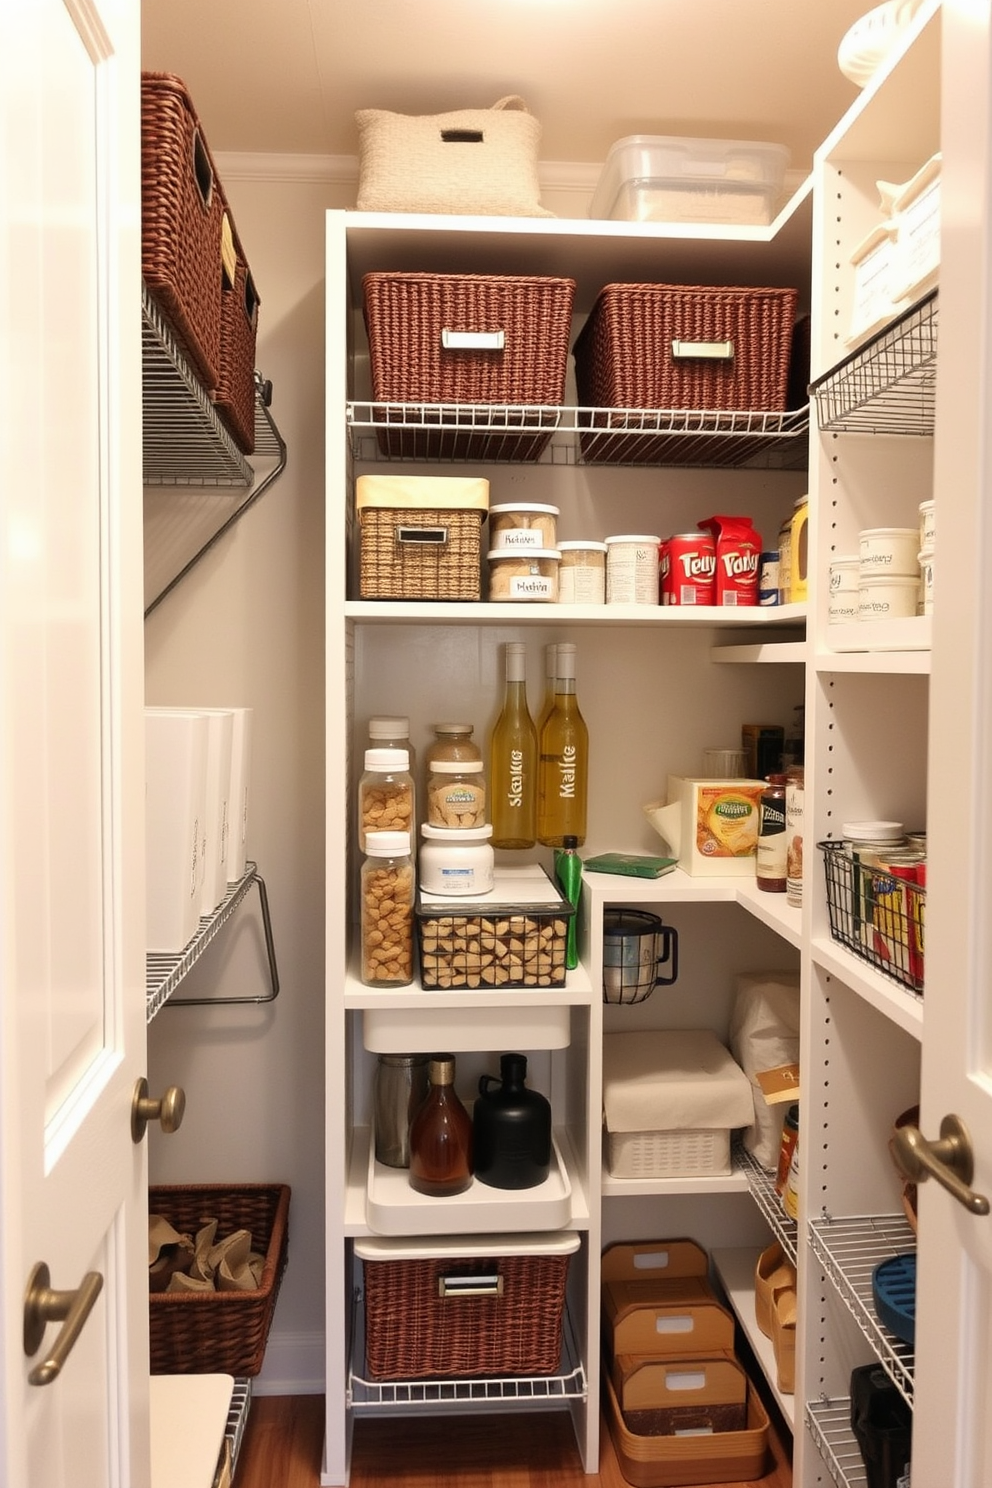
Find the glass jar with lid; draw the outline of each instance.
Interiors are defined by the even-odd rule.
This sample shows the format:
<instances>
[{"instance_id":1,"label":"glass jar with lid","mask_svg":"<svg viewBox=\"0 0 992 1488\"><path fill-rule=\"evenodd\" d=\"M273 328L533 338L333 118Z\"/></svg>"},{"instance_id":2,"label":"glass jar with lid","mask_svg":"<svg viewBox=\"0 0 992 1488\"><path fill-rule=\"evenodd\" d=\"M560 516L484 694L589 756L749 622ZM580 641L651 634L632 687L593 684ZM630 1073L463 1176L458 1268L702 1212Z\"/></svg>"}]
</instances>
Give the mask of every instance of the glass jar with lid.
<instances>
[{"instance_id":1,"label":"glass jar with lid","mask_svg":"<svg viewBox=\"0 0 992 1488\"><path fill-rule=\"evenodd\" d=\"M414 872L410 855L410 837L407 831L370 831L366 834L365 849L366 857L361 869L361 980L367 987L407 986L413 979L413 938L415 887Z\"/></svg>"},{"instance_id":2,"label":"glass jar with lid","mask_svg":"<svg viewBox=\"0 0 992 1488\"><path fill-rule=\"evenodd\" d=\"M437 723L432 726L435 738L425 752L424 758L425 768L429 774L432 764L437 760L467 762L482 762L481 749L472 738L474 726L468 723Z\"/></svg>"},{"instance_id":3,"label":"glass jar with lid","mask_svg":"<svg viewBox=\"0 0 992 1488\"><path fill-rule=\"evenodd\" d=\"M425 819L431 827L446 828L475 828L486 823L487 794L482 760L470 761L435 759L429 767Z\"/></svg>"}]
</instances>

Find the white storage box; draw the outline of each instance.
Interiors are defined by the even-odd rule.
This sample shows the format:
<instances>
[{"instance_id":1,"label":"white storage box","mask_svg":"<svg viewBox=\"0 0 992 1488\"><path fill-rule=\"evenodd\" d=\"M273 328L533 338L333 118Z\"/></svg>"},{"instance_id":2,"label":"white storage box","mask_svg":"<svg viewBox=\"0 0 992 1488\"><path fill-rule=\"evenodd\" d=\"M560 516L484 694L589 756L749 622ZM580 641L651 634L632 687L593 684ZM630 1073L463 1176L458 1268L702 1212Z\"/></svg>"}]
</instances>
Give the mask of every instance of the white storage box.
<instances>
[{"instance_id":1,"label":"white storage box","mask_svg":"<svg viewBox=\"0 0 992 1488\"><path fill-rule=\"evenodd\" d=\"M610 149L588 213L591 218L637 221L712 222L765 225L771 221L783 189L784 176L791 156L787 148L773 143L669 136L635 135L619 139Z\"/></svg>"},{"instance_id":2,"label":"white storage box","mask_svg":"<svg viewBox=\"0 0 992 1488\"><path fill-rule=\"evenodd\" d=\"M145 716L146 758L146 950L174 954L183 949L198 929L203 888L202 827L206 809L207 717L204 713L177 709L147 708Z\"/></svg>"},{"instance_id":3,"label":"white storage box","mask_svg":"<svg viewBox=\"0 0 992 1488\"><path fill-rule=\"evenodd\" d=\"M749 1125L753 1119L753 1101L749 1079L712 1030L647 1031L604 1035L604 1117L607 1133L607 1166L614 1177L634 1178L723 1175L730 1173L730 1131Z\"/></svg>"},{"instance_id":4,"label":"white storage box","mask_svg":"<svg viewBox=\"0 0 992 1488\"><path fill-rule=\"evenodd\" d=\"M873 333L888 321L894 313L893 292L893 279L895 271L897 229L895 222L887 221L875 226L852 253L851 260L854 271L853 303L848 344L852 344Z\"/></svg>"},{"instance_id":5,"label":"white storage box","mask_svg":"<svg viewBox=\"0 0 992 1488\"><path fill-rule=\"evenodd\" d=\"M206 803L203 842L203 861L204 881L200 909L200 915L209 915L226 895L228 884L228 851L230 832L230 799L233 714L227 709L204 709L208 730L206 769Z\"/></svg>"},{"instance_id":6,"label":"white storage box","mask_svg":"<svg viewBox=\"0 0 992 1488\"><path fill-rule=\"evenodd\" d=\"M904 187L893 202L893 216L897 226L896 250L893 271L893 299L912 302L938 283L941 252L940 241L941 199L941 157L939 153L933 156Z\"/></svg>"},{"instance_id":7,"label":"white storage box","mask_svg":"<svg viewBox=\"0 0 992 1488\"><path fill-rule=\"evenodd\" d=\"M229 883L238 881L245 873L247 858L247 835L251 770L253 710L249 707L231 707L232 722L231 780L229 791L229 828L227 862L227 875Z\"/></svg>"}]
</instances>

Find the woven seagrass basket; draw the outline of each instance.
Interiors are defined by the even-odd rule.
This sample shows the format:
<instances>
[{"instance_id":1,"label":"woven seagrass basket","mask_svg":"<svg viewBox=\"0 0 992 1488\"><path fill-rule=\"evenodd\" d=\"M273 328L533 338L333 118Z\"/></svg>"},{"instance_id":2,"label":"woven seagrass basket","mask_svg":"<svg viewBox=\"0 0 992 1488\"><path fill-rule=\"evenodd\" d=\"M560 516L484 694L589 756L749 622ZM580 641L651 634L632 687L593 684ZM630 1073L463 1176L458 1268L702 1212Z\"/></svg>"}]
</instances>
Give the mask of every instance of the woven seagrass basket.
<instances>
[{"instance_id":1,"label":"woven seagrass basket","mask_svg":"<svg viewBox=\"0 0 992 1488\"><path fill-rule=\"evenodd\" d=\"M266 1342L287 1258L290 1188L284 1184L155 1186L149 1189L149 1212L163 1214L178 1232L195 1234L206 1219L217 1219L219 1239L243 1227L251 1232L253 1248L266 1256L260 1287L249 1291L150 1293L150 1353L152 1373L228 1373L237 1377L256 1376L262 1367Z\"/></svg>"},{"instance_id":2,"label":"woven seagrass basket","mask_svg":"<svg viewBox=\"0 0 992 1488\"><path fill-rule=\"evenodd\" d=\"M361 511L360 594L362 599L459 600L479 600L481 596L481 529L487 513L479 510L366 508ZM407 540L422 532L425 541Z\"/></svg>"},{"instance_id":3,"label":"woven seagrass basket","mask_svg":"<svg viewBox=\"0 0 992 1488\"><path fill-rule=\"evenodd\" d=\"M170 73L143 72L141 82L142 273L147 287L208 391L216 387L220 365L221 317L221 228L224 206L210 151L184 82Z\"/></svg>"},{"instance_id":4,"label":"woven seagrass basket","mask_svg":"<svg viewBox=\"0 0 992 1488\"><path fill-rule=\"evenodd\" d=\"M233 284L225 271L222 276L219 368L217 385L213 396L216 410L245 454L253 454L255 444L255 361L259 300L256 287L229 209L224 206L230 228L234 259Z\"/></svg>"},{"instance_id":5,"label":"woven seagrass basket","mask_svg":"<svg viewBox=\"0 0 992 1488\"><path fill-rule=\"evenodd\" d=\"M554 1374L559 1367L568 1255L499 1256L489 1259L474 1255L463 1259L441 1258L364 1261L366 1369L373 1380ZM444 1280L478 1276L494 1279L491 1295L444 1296Z\"/></svg>"}]
</instances>

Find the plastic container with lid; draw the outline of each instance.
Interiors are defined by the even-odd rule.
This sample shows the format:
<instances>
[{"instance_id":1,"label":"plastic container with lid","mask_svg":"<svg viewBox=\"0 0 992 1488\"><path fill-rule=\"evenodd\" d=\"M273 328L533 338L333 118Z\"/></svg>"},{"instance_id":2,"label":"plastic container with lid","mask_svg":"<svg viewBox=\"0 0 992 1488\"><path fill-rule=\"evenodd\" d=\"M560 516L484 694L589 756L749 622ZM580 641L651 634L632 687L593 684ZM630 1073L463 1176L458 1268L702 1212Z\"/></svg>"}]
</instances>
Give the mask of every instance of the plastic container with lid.
<instances>
[{"instance_id":1,"label":"plastic container with lid","mask_svg":"<svg viewBox=\"0 0 992 1488\"><path fill-rule=\"evenodd\" d=\"M913 616L917 614L920 596L920 579L917 559L917 571L914 577L882 573L865 576L863 571L859 579L858 619L861 623Z\"/></svg>"},{"instance_id":2,"label":"plastic container with lid","mask_svg":"<svg viewBox=\"0 0 992 1488\"><path fill-rule=\"evenodd\" d=\"M607 537L606 588L606 604L616 603L659 605L659 554L662 540L656 535L622 534Z\"/></svg>"},{"instance_id":3,"label":"plastic container with lid","mask_svg":"<svg viewBox=\"0 0 992 1488\"><path fill-rule=\"evenodd\" d=\"M842 832L845 843L851 848L886 848L905 845L906 840L904 824L898 821L865 819L842 822Z\"/></svg>"},{"instance_id":4,"label":"plastic container with lid","mask_svg":"<svg viewBox=\"0 0 992 1488\"><path fill-rule=\"evenodd\" d=\"M483 761L456 761L435 759L429 768L425 817L427 825L439 828L473 828L486 824L486 787Z\"/></svg>"},{"instance_id":5,"label":"plastic container with lid","mask_svg":"<svg viewBox=\"0 0 992 1488\"><path fill-rule=\"evenodd\" d=\"M602 542L585 540L569 540L559 543L560 560L559 571L559 603L592 604L604 604L606 595L606 566L607 544Z\"/></svg>"},{"instance_id":6,"label":"plastic container with lid","mask_svg":"<svg viewBox=\"0 0 992 1488\"><path fill-rule=\"evenodd\" d=\"M718 222L765 225L771 222L791 155L786 146L765 142L633 134L615 141L609 152L588 212L591 218L633 221Z\"/></svg>"},{"instance_id":7,"label":"plastic container with lid","mask_svg":"<svg viewBox=\"0 0 992 1488\"><path fill-rule=\"evenodd\" d=\"M410 835L408 831L367 831L363 850L367 853L361 872L361 981L373 987L406 985L413 981L413 941L415 881L410 852Z\"/></svg>"},{"instance_id":8,"label":"plastic container with lid","mask_svg":"<svg viewBox=\"0 0 992 1488\"><path fill-rule=\"evenodd\" d=\"M862 578L871 577L881 574L895 576L915 576L917 572L917 553L920 547L918 527L863 529L859 534L859 555Z\"/></svg>"},{"instance_id":9,"label":"plastic container with lid","mask_svg":"<svg viewBox=\"0 0 992 1488\"><path fill-rule=\"evenodd\" d=\"M435 737L425 752L424 761L425 767L428 771L435 760L482 762L482 751L472 738L475 725L458 722L442 722L431 725Z\"/></svg>"},{"instance_id":10,"label":"plastic container with lid","mask_svg":"<svg viewBox=\"0 0 992 1488\"><path fill-rule=\"evenodd\" d=\"M558 599L558 573L560 554L557 548L535 548L494 548L488 552L489 574L489 599L493 601L532 602L556 603Z\"/></svg>"},{"instance_id":11,"label":"plastic container with lid","mask_svg":"<svg viewBox=\"0 0 992 1488\"><path fill-rule=\"evenodd\" d=\"M383 716L370 717L368 728L369 747L404 749L408 752L408 768L411 776L416 777L416 753L410 743L409 736L409 718L402 716Z\"/></svg>"},{"instance_id":12,"label":"plastic container with lid","mask_svg":"<svg viewBox=\"0 0 992 1488\"><path fill-rule=\"evenodd\" d=\"M358 787L358 831L360 848L365 851L368 834L378 831L404 831L409 835L413 829L414 785L408 768L409 760L408 751L401 749L372 748L365 751L365 768Z\"/></svg>"},{"instance_id":13,"label":"plastic container with lid","mask_svg":"<svg viewBox=\"0 0 992 1488\"><path fill-rule=\"evenodd\" d=\"M423 839L418 859L420 886L427 893L449 896L481 895L493 890L495 855L491 844L492 824L485 823L479 826L465 829L441 827L424 824L421 830Z\"/></svg>"},{"instance_id":14,"label":"plastic container with lid","mask_svg":"<svg viewBox=\"0 0 992 1488\"><path fill-rule=\"evenodd\" d=\"M931 499L919 504L919 545L922 550L933 552L935 546L935 501Z\"/></svg>"},{"instance_id":15,"label":"plastic container with lid","mask_svg":"<svg viewBox=\"0 0 992 1488\"><path fill-rule=\"evenodd\" d=\"M560 511L556 506L533 503L509 503L490 506L490 539L492 549L527 550L537 549L554 550L557 545L557 519Z\"/></svg>"}]
</instances>

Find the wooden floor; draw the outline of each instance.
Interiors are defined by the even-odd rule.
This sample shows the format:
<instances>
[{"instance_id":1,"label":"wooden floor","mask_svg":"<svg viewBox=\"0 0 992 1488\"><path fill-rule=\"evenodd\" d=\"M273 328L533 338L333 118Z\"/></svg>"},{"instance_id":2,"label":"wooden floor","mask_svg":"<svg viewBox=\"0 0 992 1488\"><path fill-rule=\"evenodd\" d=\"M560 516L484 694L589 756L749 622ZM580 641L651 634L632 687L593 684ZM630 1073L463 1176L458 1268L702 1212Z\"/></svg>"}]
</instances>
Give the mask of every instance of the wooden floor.
<instances>
[{"instance_id":1,"label":"wooden floor","mask_svg":"<svg viewBox=\"0 0 992 1488\"><path fill-rule=\"evenodd\" d=\"M604 1425L599 1474L584 1474L568 1414L564 1412L541 1414L419 1418L366 1418L356 1422L352 1457L351 1488L626 1488ZM233 1488L318 1488L323 1446L323 1397L254 1397ZM763 1479L720 1485L724 1488L792 1488L792 1475L788 1454L773 1431L773 1464Z\"/></svg>"}]
</instances>

